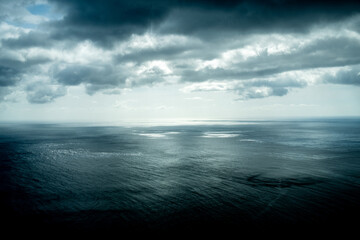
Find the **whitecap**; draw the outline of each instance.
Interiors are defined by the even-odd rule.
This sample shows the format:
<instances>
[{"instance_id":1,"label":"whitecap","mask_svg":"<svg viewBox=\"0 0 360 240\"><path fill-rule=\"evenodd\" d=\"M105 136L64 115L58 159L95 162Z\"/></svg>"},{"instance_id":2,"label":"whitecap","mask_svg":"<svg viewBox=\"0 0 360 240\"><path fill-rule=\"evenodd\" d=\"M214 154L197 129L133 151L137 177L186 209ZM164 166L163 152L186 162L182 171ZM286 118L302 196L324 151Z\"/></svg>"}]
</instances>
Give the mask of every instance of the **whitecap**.
<instances>
[{"instance_id":1,"label":"whitecap","mask_svg":"<svg viewBox=\"0 0 360 240\"><path fill-rule=\"evenodd\" d=\"M174 131L170 132L166 132L163 134L172 135L180 134L180 132L177 132Z\"/></svg>"},{"instance_id":2,"label":"whitecap","mask_svg":"<svg viewBox=\"0 0 360 240\"><path fill-rule=\"evenodd\" d=\"M253 142L262 143L262 141L254 139L241 139L238 141L245 142Z\"/></svg>"},{"instance_id":3,"label":"whitecap","mask_svg":"<svg viewBox=\"0 0 360 240\"><path fill-rule=\"evenodd\" d=\"M208 138L230 138L239 136L239 134L229 133L203 133L205 134L201 137Z\"/></svg>"},{"instance_id":4,"label":"whitecap","mask_svg":"<svg viewBox=\"0 0 360 240\"><path fill-rule=\"evenodd\" d=\"M165 134L155 133L140 133L137 135L144 136L151 138L162 138L167 136Z\"/></svg>"}]
</instances>

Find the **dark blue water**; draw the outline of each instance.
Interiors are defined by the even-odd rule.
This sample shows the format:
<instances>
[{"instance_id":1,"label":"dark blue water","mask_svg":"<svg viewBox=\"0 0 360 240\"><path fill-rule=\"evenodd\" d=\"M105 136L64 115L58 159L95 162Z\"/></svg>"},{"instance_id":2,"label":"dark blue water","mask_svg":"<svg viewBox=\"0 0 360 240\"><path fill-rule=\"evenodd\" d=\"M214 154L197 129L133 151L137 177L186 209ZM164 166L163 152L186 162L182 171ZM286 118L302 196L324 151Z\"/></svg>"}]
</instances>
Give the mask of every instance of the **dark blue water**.
<instances>
[{"instance_id":1,"label":"dark blue water","mask_svg":"<svg viewBox=\"0 0 360 240\"><path fill-rule=\"evenodd\" d=\"M258 122L241 122L230 124L151 127L106 127L45 124L0 124L1 208L2 218L6 223L6 228L39 228L64 229L78 231L107 230L185 230L222 228L231 229L240 229L248 227L281 226L315 226L320 225L335 226L341 222L351 226L359 224L360 202L360 119L355 119Z\"/></svg>"}]
</instances>

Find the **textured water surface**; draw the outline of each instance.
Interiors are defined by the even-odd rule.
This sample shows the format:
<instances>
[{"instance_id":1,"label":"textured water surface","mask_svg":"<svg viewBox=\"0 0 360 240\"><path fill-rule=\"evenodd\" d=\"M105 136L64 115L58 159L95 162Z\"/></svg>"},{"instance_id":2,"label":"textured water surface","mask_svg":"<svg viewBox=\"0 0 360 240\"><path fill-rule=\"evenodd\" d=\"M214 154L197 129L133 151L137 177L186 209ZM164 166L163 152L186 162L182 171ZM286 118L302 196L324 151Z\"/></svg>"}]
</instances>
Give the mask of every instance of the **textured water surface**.
<instances>
[{"instance_id":1,"label":"textured water surface","mask_svg":"<svg viewBox=\"0 0 360 240\"><path fill-rule=\"evenodd\" d=\"M354 223L360 211L360 121L356 119L256 122L232 124L169 126L158 127L80 126L53 124L0 124L1 208L3 216L10 226L52 227L77 230L102 229L192 229L217 226L239 228L246 226L317 224L336 224L340 222Z\"/></svg>"}]
</instances>

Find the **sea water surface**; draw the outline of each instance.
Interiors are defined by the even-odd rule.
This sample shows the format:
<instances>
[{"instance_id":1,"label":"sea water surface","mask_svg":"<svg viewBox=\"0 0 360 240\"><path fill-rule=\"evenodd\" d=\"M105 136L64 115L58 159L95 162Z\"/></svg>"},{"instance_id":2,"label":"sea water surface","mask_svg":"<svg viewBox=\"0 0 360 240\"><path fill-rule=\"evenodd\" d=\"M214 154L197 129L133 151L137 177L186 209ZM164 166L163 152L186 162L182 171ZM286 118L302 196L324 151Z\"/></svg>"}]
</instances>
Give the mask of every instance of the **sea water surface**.
<instances>
[{"instance_id":1,"label":"sea water surface","mask_svg":"<svg viewBox=\"0 0 360 240\"><path fill-rule=\"evenodd\" d=\"M140 230L198 229L214 227L241 228L246 226L339 224L339 222L357 225L360 211L360 119L316 119L318 120L292 121L213 122L181 125L131 127L57 124L0 124L0 204L2 217L7 223L7 227L49 228L79 230Z\"/></svg>"}]
</instances>

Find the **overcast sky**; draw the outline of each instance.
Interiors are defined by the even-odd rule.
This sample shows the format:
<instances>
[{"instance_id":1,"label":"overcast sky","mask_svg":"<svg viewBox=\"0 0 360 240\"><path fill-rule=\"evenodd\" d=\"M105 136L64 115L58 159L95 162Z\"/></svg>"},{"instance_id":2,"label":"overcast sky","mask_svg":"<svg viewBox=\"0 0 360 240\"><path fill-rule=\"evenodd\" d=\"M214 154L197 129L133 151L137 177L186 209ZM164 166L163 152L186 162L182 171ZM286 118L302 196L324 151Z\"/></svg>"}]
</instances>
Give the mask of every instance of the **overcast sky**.
<instances>
[{"instance_id":1,"label":"overcast sky","mask_svg":"<svg viewBox=\"0 0 360 240\"><path fill-rule=\"evenodd\" d=\"M284 117L343 116L360 116L360 1L254 0L235 1L197 0L133 0L129 1L103 0L0 0L0 121L104 121L108 122L157 119L263 119Z\"/></svg>"}]
</instances>

